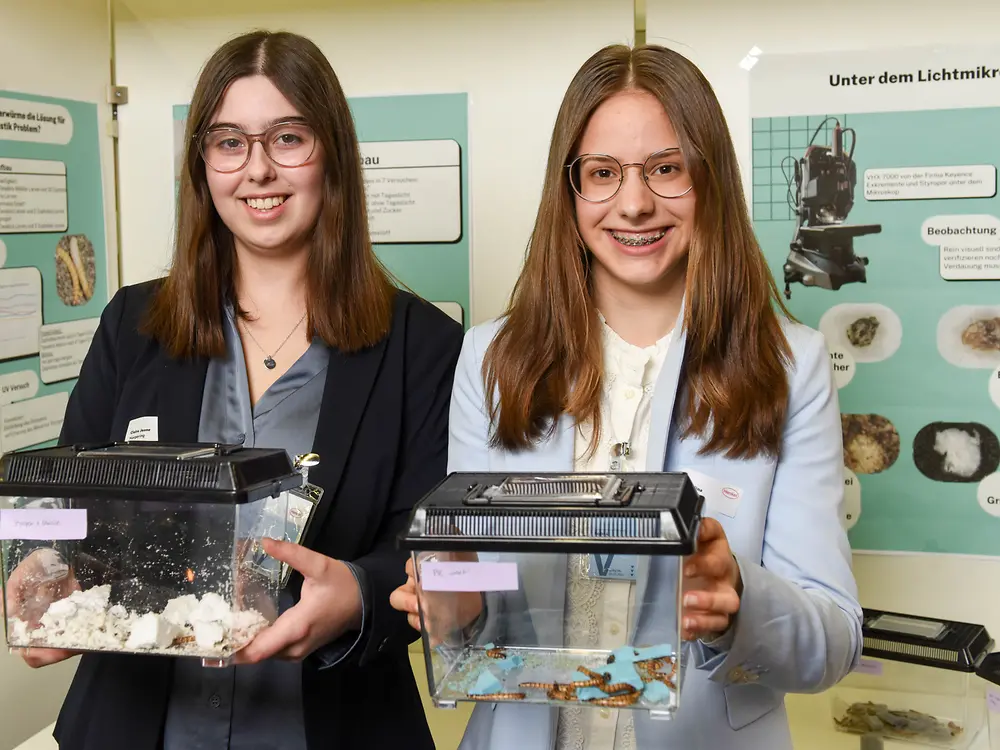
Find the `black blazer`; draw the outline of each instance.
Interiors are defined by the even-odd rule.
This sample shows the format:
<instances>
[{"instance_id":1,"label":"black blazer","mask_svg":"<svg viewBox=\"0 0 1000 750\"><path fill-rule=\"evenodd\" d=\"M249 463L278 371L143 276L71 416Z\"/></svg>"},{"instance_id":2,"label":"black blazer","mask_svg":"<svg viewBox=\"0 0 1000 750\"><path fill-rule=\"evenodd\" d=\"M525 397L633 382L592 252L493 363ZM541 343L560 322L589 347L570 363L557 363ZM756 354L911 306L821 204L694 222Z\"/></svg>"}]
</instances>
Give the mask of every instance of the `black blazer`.
<instances>
[{"instance_id":1,"label":"black blazer","mask_svg":"<svg viewBox=\"0 0 1000 750\"><path fill-rule=\"evenodd\" d=\"M332 350L314 446L321 463L310 471L310 480L326 490L304 544L326 555L352 562L366 570L369 632L368 640L337 666L321 670L308 658L303 664L303 694L306 734L310 750L344 750L401 747L416 750L434 747L406 650L418 635L389 604L390 591L405 581L405 553L396 550L395 537L405 526L411 507L446 474L449 406L453 374L462 342L462 327L432 305L402 291L397 294L391 331L377 346L351 356ZM60 442L121 441L132 418L157 415L159 441L196 442L208 360L177 361L166 356L157 343L137 330L157 282L122 288L105 309L66 411ZM173 659L151 656L83 654L53 734L63 750L158 750L171 683ZM302 579L296 574L289 585L297 595Z\"/></svg>"}]
</instances>

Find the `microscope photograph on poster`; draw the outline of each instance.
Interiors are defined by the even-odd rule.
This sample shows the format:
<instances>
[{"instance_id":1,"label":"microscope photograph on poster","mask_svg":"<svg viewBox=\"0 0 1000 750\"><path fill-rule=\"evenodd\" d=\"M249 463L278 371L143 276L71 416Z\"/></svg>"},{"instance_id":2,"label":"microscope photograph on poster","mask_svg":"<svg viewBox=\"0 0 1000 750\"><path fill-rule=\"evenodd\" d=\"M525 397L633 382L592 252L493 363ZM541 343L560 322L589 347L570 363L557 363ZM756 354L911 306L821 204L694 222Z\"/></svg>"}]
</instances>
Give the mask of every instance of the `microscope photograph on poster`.
<instances>
[{"instance_id":1,"label":"microscope photograph on poster","mask_svg":"<svg viewBox=\"0 0 1000 750\"><path fill-rule=\"evenodd\" d=\"M845 491L844 523L855 551L1000 555L1000 224L997 167L1000 162L1000 53L993 54L997 72L971 61L975 52L916 48L900 52L763 56L751 75L752 206L755 231L791 315L824 335L841 409Z\"/></svg>"}]
</instances>

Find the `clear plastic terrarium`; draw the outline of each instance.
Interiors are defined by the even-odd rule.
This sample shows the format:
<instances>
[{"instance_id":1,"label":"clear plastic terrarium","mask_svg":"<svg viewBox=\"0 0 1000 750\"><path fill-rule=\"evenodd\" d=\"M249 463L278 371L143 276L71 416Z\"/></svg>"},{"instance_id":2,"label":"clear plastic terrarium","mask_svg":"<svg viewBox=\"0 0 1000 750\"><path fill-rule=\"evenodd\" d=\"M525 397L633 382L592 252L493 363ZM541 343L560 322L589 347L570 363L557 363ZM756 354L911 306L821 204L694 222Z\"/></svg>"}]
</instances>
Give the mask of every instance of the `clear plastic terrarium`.
<instances>
[{"instance_id":1,"label":"clear plastic terrarium","mask_svg":"<svg viewBox=\"0 0 1000 750\"><path fill-rule=\"evenodd\" d=\"M863 735L876 735L887 740L952 750L990 746L986 744L973 744L983 731L988 738L987 712L999 709L991 686L999 680L995 655L990 654L995 642L982 625L973 624L870 609L864 609L863 658L858 668L829 691L835 729L841 732ZM1000 746L1000 735L992 740Z\"/></svg>"},{"instance_id":2,"label":"clear plastic terrarium","mask_svg":"<svg viewBox=\"0 0 1000 750\"><path fill-rule=\"evenodd\" d=\"M65 446L12 453L3 456L0 494L0 553L7 646L200 657L206 665L221 665L277 617L279 595L288 575L287 569L264 553L260 541L265 537L299 541L315 505L304 496L306 477L283 450L251 449L214 445L171 445L149 442L82 447Z\"/></svg>"},{"instance_id":3,"label":"clear plastic terrarium","mask_svg":"<svg viewBox=\"0 0 1000 750\"><path fill-rule=\"evenodd\" d=\"M703 500L685 474L452 474L417 505L400 543L411 552L415 572L422 637L431 697L436 707L454 707L463 700L647 710L654 718L671 718L679 705L683 668L680 657L680 604L682 557L694 551ZM570 590L600 594L600 604L588 611L597 621L586 638L573 623L575 605Z\"/></svg>"}]
</instances>

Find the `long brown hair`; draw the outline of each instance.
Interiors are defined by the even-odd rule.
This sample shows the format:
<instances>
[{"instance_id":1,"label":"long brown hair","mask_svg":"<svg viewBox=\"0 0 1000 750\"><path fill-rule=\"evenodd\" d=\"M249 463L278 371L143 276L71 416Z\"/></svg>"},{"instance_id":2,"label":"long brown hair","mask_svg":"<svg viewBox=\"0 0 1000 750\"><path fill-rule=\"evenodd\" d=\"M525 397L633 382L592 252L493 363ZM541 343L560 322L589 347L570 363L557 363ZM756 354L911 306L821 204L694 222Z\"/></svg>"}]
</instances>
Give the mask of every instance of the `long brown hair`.
<instances>
[{"instance_id":1,"label":"long brown hair","mask_svg":"<svg viewBox=\"0 0 1000 750\"><path fill-rule=\"evenodd\" d=\"M232 81L251 75L265 75L312 126L322 147L325 175L323 200L307 262L309 335L317 335L327 344L349 353L377 343L390 329L394 288L391 277L374 254L370 241L360 151L351 111L337 77L328 60L312 41L292 33L257 31L234 38L219 48L204 66L192 98L186 128L186 148L180 180L175 248L171 271L159 287L143 328L173 357L224 355L223 300L236 304L234 284L235 259L233 237L216 212L206 182L206 167L196 140L210 123Z\"/></svg>"},{"instance_id":2,"label":"long brown hair","mask_svg":"<svg viewBox=\"0 0 1000 750\"><path fill-rule=\"evenodd\" d=\"M724 452L730 457L748 457L779 452L789 389L785 366L791 355L776 308L788 315L753 232L744 199L737 158L720 106L708 81L688 59L666 48L651 45L634 48L615 45L600 50L581 67L568 88L554 126L541 201L522 270L499 329L487 351L483 367L488 409L495 426L491 444L510 450L525 449L549 433L562 413L594 425L593 451L599 434L603 357L599 321L591 293L589 253L576 227L574 204L565 166L571 161L592 113L610 96L628 90L644 90L662 103L676 133L697 195L693 235L688 254L683 324L687 337L682 383L682 436L700 435L705 441L701 453Z\"/></svg>"}]
</instances>

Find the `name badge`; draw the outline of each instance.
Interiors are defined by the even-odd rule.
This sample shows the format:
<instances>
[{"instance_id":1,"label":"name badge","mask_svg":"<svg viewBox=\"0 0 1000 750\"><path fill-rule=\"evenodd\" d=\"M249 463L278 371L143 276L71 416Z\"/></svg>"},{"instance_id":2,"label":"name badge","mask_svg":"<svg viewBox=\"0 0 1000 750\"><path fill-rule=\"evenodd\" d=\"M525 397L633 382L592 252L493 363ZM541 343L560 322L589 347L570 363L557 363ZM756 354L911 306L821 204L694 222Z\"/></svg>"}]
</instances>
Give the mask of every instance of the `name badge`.
<instances>
[{"instance_id":1,"label":"name badge","mask_svg":"<svg viewBox=\"0 0 1000 750\"><path fill-rule=\"evenodd\" d=\"M154 416L146 416L131 420L127 428L125 442L151 441L155 442L158 441L158 417Z\"/></svg>"},{"instance_id":2,"label":"name badge","mask_svg":"<svg viewBox=\"0 0 1000 750\"><path fill-rule=\"evenodd\" d=\"M636 580L637 555L610 554L593 554L589 556L587 572L589 577L593 578L627 580Z\"/></svg>"},{"instance_id":3,"label":"name badge","mask_svg":"<svg viewBox=\"0 0 1000 750\"><path fill-rule=\"evenodd\" d=\"M706 509L730 517L735 517L742 497L742 489L733 485L724 483L699 472L688 469L682 469L689 477L692 483L705 499Z\"/></svg>"}]
</instances>

